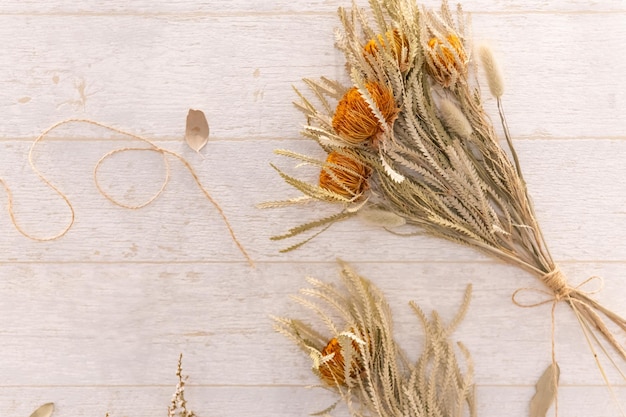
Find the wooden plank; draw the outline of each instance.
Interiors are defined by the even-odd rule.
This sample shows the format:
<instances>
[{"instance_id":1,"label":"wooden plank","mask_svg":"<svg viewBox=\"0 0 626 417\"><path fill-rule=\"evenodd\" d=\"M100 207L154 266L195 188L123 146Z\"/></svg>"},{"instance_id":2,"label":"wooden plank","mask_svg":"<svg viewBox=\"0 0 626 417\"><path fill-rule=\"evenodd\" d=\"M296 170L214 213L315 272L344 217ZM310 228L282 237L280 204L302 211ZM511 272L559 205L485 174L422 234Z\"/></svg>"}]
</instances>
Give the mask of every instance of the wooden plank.
<instances>
[{"instance_id":1,"label":"wooden plank","mask_svg":"<svg viewBox=\"0 0 626 417\"><path fill-rule=\"evenodd\" d=\"M301 78L324 76L346 80L343 59L333 47L333 30L338 24L336 17L325 15L284 15L217 17L159 17L90 15L64 16L6 16L0 16L0 37L12 40L3 45L2 53L12 64L0 68L0 110L11 120L0 128L0 138L33 138L45 127L64 118L87 117L160 138L180 138L183 130L181 123L189 107L203 109L207 114L214 139L297 138L303 119L291 104L296 97L291 88L292 83L302 87ZM626 79L615 75L626 73L626 60L619 53L626 38L623 14L576 14L499 15L483 14L474 17L474 36L477 41L489 40L493 43L505 71L506 91L504 99L514 137L604 138L625 136L622 128L626 123ZM487 100L489 111L495 116L492 102Z\"/></svg>"},{"instance_id":2,"label":"wooden plank","mask_svg":"<svg viewBox=\"0 0 626 417\"><path fill-rule=\"evenodd\" d=\"M37 180L25 161L29 145L39 131L62 118L88 117L158 139L158 145L185 155L230 219L238 235L258 265L250 268L229 238L223 223L180 164L172 160L171 181L160 200L142 210L130 211L115 206L98 194L91 175L94 164L109 150L136 144L99 129L75 126L57 132L35 152L37 165L70 197L76 208L76 226L62 240L46 243L30 242L15 231L6 212L6 196L0 196L0 376L0 416L28 416L39 404L53 400L58 405L54 417L163 415L174 389L177 354L183 352L189 402L199 415L298 415L317 411L333 403L332 394L303 388L318 381L310 372L308 358L272 329L268 314L308 317L288 296L304 286L307 274L325 280L336 279L336 256L353 262L356 269L381 287L390 301L400 345L414 358L420 350L421 328L406 304L410 299L450 320L467 283L474 282L474 298L467 318L454 337L466 343L475 360L480 416L525 415L535 382L551 358L550 304L522 310L509 298L517 288L540 288L537 280L523 272L446 242L422 237L403 239L354 221L339 224L298 252L284 255L276 253L283 245L267 238L305 220L332 213L336 208L325 204L266 211L255 209L257 202L295 195L268 165L270 161L315 182L315 170L292 170L291 162L271 154L278 147L324 156L315 145L298 137L302 117L292 106L292 83L302 87L301 78L323 75L345 79L343 60L332 47L336 8L345 0L277 1L165 1L50 2L5 0L0 6L0 33L5 64L0 70L0 105L5 121L0 127L0 175L13 189L18 219L28 231L45 235L58 232L67 222L67 207ZM625 1L467 0L464 5L473 15L475 41L491 41L505 71L507 114L539 217L552 251L573 284L595 274L605 277L607 286L597 297L624 317L626 246L622 239L626 197L622 162L626 156L626 80L626 55L620 53L626 40ZM564 304L557 309L556 352L562 371L560 415L617 415L573 314ZM126 201L145 201L160 185L164 167L158 154L132 152L103 165L102 186ZM190 106L206 111L213 134L202 158L181 144L185 114ZM625 381L610 371L620 401L626 405ZM486 106L495 119L494 101L486 98Z\"/></svg>"},{"instance_id":3,"label":"wooden plank","mask_svg":"<svg viewBox=\"0 0 626 417\"><path fill-rule=\"evenodd\" d=\"M3 313L3 325L0 331L1 375L0 387L46 385L159 385L169 379L179 353L184 353L186 368L194 371L194 383L225 385L265 385L316 384L308 357L281 335L273 332L269 315L294 317L316 323L315 316L288 298L306 285L305 276L337 282L337 265L333 263L314 263L286 266L282 264L264 264L252 269L242 264L152 264L29 264L0 266L0 309ZM550 361L550 306L522 309L513 305L510 297L515 289L524 287L541 288L540 284L521 271L498 264L464 263L442 265L435 263L388 263L384 264L354 264L355 268L383 290L390 303L400 346L414 358L420 350L422 331L418 321L409 308L408 302L415 299L426 312L436 309L448 322L455 315L467 283L474 282L474 295L468 316L455 335L473 353L477 383L492 385L532 385ZM572 312L563 304L557 314L557 353L564 385L595 385L603 383ZM601 302L626 316L622 301L626 295L622 277L626 264L564 264L564 270L575 284L593 273L606 277L606 289L599 295ZM546 298L529 292L524 299L539 302ZM609 372L614 381L620 382L613 372Z\"/></svg>"},{"instance_id":4,"label":"wooden plank","mask_svg":"<svg viewBox=\"0 0 626 417\"><path fill-rule=\"evenodd\" d=\"M134 416L164 416L174 387L164 386L157 387L46 387L6 388L0 391L0 413L12 416L28 416L39 403L53 401L57 404L53 417L102 416L108 411L111 417ZM307 415L325 408L333 403L335 397L330 393L320 389L307 389L303 387L193 387L193 374L185 391L189 406L200 416L214 415L219 416L251 416L266 415L290 417L296 415ZM527 415L528 403L534 392L530 386L506 387L478 386L477 391L478 415ZM559 412L563 415L582 415L591 417L617 415L618 411L603 387L592 386L588 387L561 387L560 392ZM332 413L337 416L347 416L345 409L341 406ZM626 389L620 388L618 392L623 399L626 395ZM175 379L170 378L171 383L175 385Z\"/></svg>"},{"instance_id":5,"label":"wooden plank","mask_svg":"<svg viewBox=\"0 0 626 417\"><path fill-rule=\"evenodd\" d=\"M14 262L235 262L243 261L216 210L204 197L182 164L171 159L171 180L162 196L151 205L134 211L115 206L98 193L92 178L93 167L102 155L119 147L140 145L136 142L65 140L43 143L35 151L37 166L66 193L75 206L76 223L66 236L54 242L35 242L25 238L14 229L5 208L0 211L0 228L5 236L0 260ZM323 158L323 153L313 141L222 141L208 143L203 159L181 143L163 142L159 144L184 155L190 162L209 191L223 208L240 240L256 261L296 262L309 261L332 261L338 256L355 261L439 261L488 259L469 249L428 237L402 238L352 219L336 225L300 250L283 255L277 251L299 240L273 242L268 239L304 222L338 212L341 206L325 203L259 211L255 206L261 202L298 196L297 191L286 185L269 165L270 161L306 180L317 182L317 170L306 168L295 170L293 161L273 155L274 148L286 148ZM621 162L626 156L626 140L535 140L517 142L522 164L546 238L556 259L564 261L626 261L626 243L619 237L626 210L626 190ZM59 233L69 220L69 213L62 200L39 181L26 162L29 143L22 141L2 141L0 147L5 163L0 173L12 189L17 220L30 233L43 237ZM147 200L162 185L164 166L160 154L132 152L119 155L102 166L100 179L104 188L124 202L137 204Z\"/></svg>"},{"instance_id":6,"label":"wooden plank","mask_svg":"<svg viewBox=\"0 0 626 417\"><path fill-rule=\"evenodd\" d=\"M182 0L176 2L158 1L149 2L140 0L126 1L116 0L104 2L80 2L60 1L41 3L34 0L19 1L15 0L6 0L0 8L0 14L51 14L55 15L74 14L109 14L113 15L136 14L146 15L183 14L206 15L257 14L265 13L278 14L290 13L299 14L303 12L316 13L333 13L340 6L349 6L350 2L343 0L312 0L305 2L292 2L285 0L266 2L259 0L233 0L226 2L215 0L204 0L200 1ZM626 7L623 1L603 1L583 0L546 2L539 0L531 0L521 3L514 0L467 0L462 2L465 10L475 13L496 12L502 13L573 12L589 12L600 13L625 11ZM431 7L438 7L440 2L432 0L420 2ZM367 2L360 0L356 3L366 6Z\"/></svg>"}]
</instances>

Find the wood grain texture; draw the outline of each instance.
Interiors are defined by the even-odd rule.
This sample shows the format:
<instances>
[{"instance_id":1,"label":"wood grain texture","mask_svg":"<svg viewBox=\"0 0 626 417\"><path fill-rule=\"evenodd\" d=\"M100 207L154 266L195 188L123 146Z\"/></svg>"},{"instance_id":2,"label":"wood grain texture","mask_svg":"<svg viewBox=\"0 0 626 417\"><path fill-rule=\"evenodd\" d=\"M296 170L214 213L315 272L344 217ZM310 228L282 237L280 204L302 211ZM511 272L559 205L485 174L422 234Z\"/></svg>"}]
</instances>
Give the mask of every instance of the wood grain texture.
<instances>
[{"instance_id":1,"label":"wood grain texture","mask_svg":"<svg viewBox=\"0 0 626 417\"><path fill-rule=\"evenodd\" d=\"M37 387L26 390L22 388L9 388L4 390L16 399L27 395L33 400L22 404L14 404L7 408L9 415L28 415L36 405L51 398L58 399L53 417L70 417L78 415L104 416L106 411L112 417L136 416L145 417L165 414L161 404L168 403L175 383L173 378L171 388L166 386L154 387L85 387L81 388L69 387ZM185 393L190 403L194 404L193 411L212 410L212 415L258 415L260 408L270 415L279 417L306 416L334 403L333 397L323 390L299 387L199 387L187 385ZM563 415L583 416L588 415L616 415L617 411L610 401L603 387L563 387L561 391L562 400L559 407ZM527 405L524 400L520 400L519 391L528 397L532 396L533 387L522 387L514 388L506 387L478 386L477 391L478 405L478 415L527 415L520 412ZM348 415L341 407L333 415L343 417ZM255 401L245 401L244 398L255 398ZM284 401L295 397L297 401ZM601 402L592 400L601 398Z\"/></svg>"},{"instance_id":2,"label":"wood grain texture","mask_svg":"<svg viewBox=\"0 0 626 417\"><path fill-rule=\"evenodd\" d=\"M227 2L216 0L181 0L173 2L163 0L148 2L141 0L124 1L120 0L110 0L106 2L100 2L93 0L78 2L68 2L62 1L42 3L36 0L6 0L0 7L0 13L13 15L26 14L34 15L95 14L118 15L128 14L151 15L189 14L198 15L263 14L271 14L334 13L339 6L346 7L350 5L334 0L309 0L305 2L297 2L286 0L278 0L271 2L260 0L232 0ZM514 0L475 0L463 3L464 10L476 13L492 12L509 13L526 13L549 12L572 13L601 13L626 11L626 4L621 0L584 0L556 1L530 0L522 2ZM438 7L439 3L432 0L425 0L423 4L433 7ZM355 0L358 5L367 7L367 0Z\"/></svg>"},{"instance_id":3,"label":"wood grain texture","mask_svg":"<svg viewBox=\"0 0 626 417\"><path fill-rule=\"evenodd\" d=\"M97 262L154 262L240 262L243 258L231 241L217 212L204 197L182 164L170 157L172 178L163 195L150 206L134 211L115 206L98 193L92 175L93 168L101 156L114 149L141 145L137 142L68 140L44 142L35 149L35 164L74 202L77 222L65 238L54 242L41 243L24 239L13 227L4 208L0 226L12 242L0 255L0 261L21 261L70 262L74 260ZM298 240L271 242L269 238L303 222L335 213L341 208L333 204L313 203L314 211L302 206L259 211L254 207L260 202L296 196L296 191L285 184L269 165L270 161L305 180L316 181L318 173L306 167L295 170L293 160L272 154L274 149L283 148L323 157L323 151L311 141L281 141L259 140L211 142L206 146L204 159L188 149L181 139L178 143L162 142L158 144L188 158L201 180L225 211L242 242L256 261L333 261L338 255L350 261L424 261L475 260L477 255L475 251L429 238L402 238L354 219L336 225L301 250L288 254L278 254L279 250ZM623 173L622 155L626 159L626 140L547 140L519 141L518 148L538 214L554 256L561 261L622 261L626 259L626 243L621 238L620 226L626 217L626 182L622 181ZM0 174L13 189L17 221L29 232L42 236L57 234L67 223L70 214L65 204L30 171L26 158L30 142L9 140L0 143L0 150L7 162ZM154 153L128 152L106 161L100 171L100 183L111 195L124 202L138 204L149 199L161 186L165 168L161 155Z\"/></svg>"},{"instance_id":4,"label":"wood grain texture","mask_svg":"<svg viewBox=\"0 0 626 417\"><path fill-rule=\"evenodd\" d=\"M178 140L183 134L183 121L189 107L202 109L209 119L213 139L297 139L303 119L291 103L296 97L291 87L294 83L302 88L301 77L327 76L346 80L342 57L333 48L333 29L339 24L333 15L180 17L81 15L58 17L32 15L14 16L0 15L0 38L11 39L6 54L12 57L10 65L0 67L0 111L11 116L11 122L0 127L1 137L30 140L44 128L61 119L79 115L129 128L151 137ZM626 81L620 74L626 73L626 65L620 53L626 40L626 14L550 14L510 15L477 14L474 18L474 40L492 43L505 71L506 90L504 100L514 137L601 138L625 138ZM71 133L78 138L83 131L77 130ZM571 123L573 117L586 123ZM491 110L494 105L485 97Z\"/></svg>"},{"instance_id":5,"label":"wood grain texture","mask_svg":"<svg viewBox=\"0 0 626 417\"><path fill-rule=\"evenodd\" d=\"M139 143L98 128L70 124L57 131L35 149L36 166L68 195L76 211L76 224L63 239L44 243L27 240L14 229L6 209L7 195L0 194L0 416L27 416L41 403L52 401L58 406L53 417L88 416L134 417L164 415L176 383L175 368L179 352L184 352L184 372L190 376L187 397L198 416L302 416L329 406L334 398L323 390L305 388L316 383L305 356L272 330L269 315L310 317L288 297L304 286L306 276L335 281L338 257L353 263L358 271L381 287L391 304L399 342L414 357L420 349L421 330L407 303L415 299L426 311L437 309L446 320L452 317L468 282L475 286L469 314L455 336L469 347L475 361L479 416L526 415L534 384L550 359L550 306L522 310L509 300L516 288L540 286L534 277L465 248L427 237L402 238L352 220L338 224L296 253L278 254L284 244L268 238L306 220L333 213L336 207L326 204L271 210L256 210L257 203L296 195L269 166L270 162L313 182L318 174L272 154L277 147L323 156L317 146L298 136L303 119L290 103L301 78L325 75L346 80L341 56L332 47L336 8L349 3L341 0L283 1L237 0L229 1L3 1L0 6L0 34L5 65L0 65L0 175L12 189L17 219L28 232L43 236L58 233L68 221L68 208L31 172L26 155L34 137L60 119L88 117L156 140L158 145L185 156L229 218L238 236L257 264L250 269L232 241L218 215L181 164L171 159L171 179L160 199L138 211L117 207L97 192L91 172L101 156L114 149ZM603 276L607 287L597 297L624 316L626 292L626 183L623 179L626 154L626 1L466 0L463 8L472 12L474 41L490 41L505 71L507 115L533 199L551 251L571 281L579 284L591 275ZM617 415L572 313L562 305L557 310L557 353L562 372L560 415L595 417ZM144 201L160 188L165 168L161 154L129 151L103 163L99 181L112 196L131 203ZM185 115L190 107L205 111L211 128L210 141L200 157L183 145ZM626 384L611 372L621 404L626 404ZM485 97L485 105L495 119L494 103Z\"/></svg>"},{"instance_id":6,"label":"wood grain texture","mask_svg":"<svg viewBox=\"0 0 626 417\"><path fill-rule=\"evenodd\" d=\"M308 369L306 356L272 331L269 315L311 318L311 314L288 299L305 285L305 275L336 282L338 266L334 263L302 263L286 268L282 262L259 265L253 271L245 264L197 264L193 265L141 264L134 265L50 264L5 266L0 269L1 276L14 277L14 282L1 285L3 293L11 293L12 297L1 304L6 323L0 336L0 345L5 347L2 386L47 385L160 385L171 373L170 361L184 350L187 370L195 372L194 383L206 385L270 385L315 384L315 378ZM456 335L474 352L477 383L498 385L533 384L549 360L550 346L549 307L522 310L510 304L510 296L517 287L540 287L526 273L497 264L463 263L446 267L433 263L413 264L395 263L359 264L358 270L379 284L391 302L395 317L396 333L407 351L417 353L422 333L418 319L409 311L408 302L414 299L426 311L437 309L448 321L453 317L467 284L474 282L474 298L466 321ZM588 385L601 383L573 314L563 306L558 316L559 359L565 384ZM617 276L624 264L566 264L563 269L575 279L591 272L608 277ZM601 296L604 303L620 308L620 282L607 279L607 290ZM45 376L40 376L42 361L48 368ZM503 279L491 282L484 278L499 276Z\"/></svg>"}]
</instances>

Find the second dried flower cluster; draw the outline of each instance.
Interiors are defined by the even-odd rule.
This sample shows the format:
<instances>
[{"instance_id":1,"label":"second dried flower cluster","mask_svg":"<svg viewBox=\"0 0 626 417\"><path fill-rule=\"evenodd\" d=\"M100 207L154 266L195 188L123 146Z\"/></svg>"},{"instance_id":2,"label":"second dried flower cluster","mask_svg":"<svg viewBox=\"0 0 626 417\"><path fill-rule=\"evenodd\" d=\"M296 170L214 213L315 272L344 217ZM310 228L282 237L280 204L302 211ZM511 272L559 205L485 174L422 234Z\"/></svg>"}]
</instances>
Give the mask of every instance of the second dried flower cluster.
<instances>
[{"instance_id":1,"label":"second dried flower cluster","mask_svg":"<svg viewBox=\"0 0 626 417\"><path fill-rule=\"evenodd\" d=\"M474 415L474 387L472 377L473 372L469 354L462 344L458 344L458 350L450 340L449 336L462 319L468 307L471 289L467 289L461 309L450 324L444 324L435 312L430 320L415 303L410 304L425 329L425 345L419 359L413 364L409 364L394 339L392 332L393 325L389 308L383 295L372 283L360 276L349 265L341 264L342 286L337 286L314 279L308 279L312 287L301 291L301 296L295 299L316 313L328 327L333 336L325 337L299 319L275 318L275 328L296 343L312 359L312 369L324 386L335 390L344 401L352 415L404 416L409 417L461 416L466 408ZM457 357L459 352L465 360L467 366L462 366Z\"/></svg>"}]
</instances>

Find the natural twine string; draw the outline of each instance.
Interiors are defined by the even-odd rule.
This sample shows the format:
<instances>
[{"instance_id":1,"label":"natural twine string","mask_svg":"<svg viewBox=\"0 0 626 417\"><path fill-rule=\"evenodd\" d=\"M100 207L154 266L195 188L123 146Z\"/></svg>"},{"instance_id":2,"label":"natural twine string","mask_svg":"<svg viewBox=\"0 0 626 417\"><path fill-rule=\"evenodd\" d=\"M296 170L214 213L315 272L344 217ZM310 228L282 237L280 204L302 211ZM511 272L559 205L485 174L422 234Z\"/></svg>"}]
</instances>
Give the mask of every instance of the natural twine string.
<instances>
[{"instance_id":1,"label":"natural twine string","mask_svg":"<svg viewBox=\"0 0 626 417\"><path fill-rule=\"evenodd\" d=\"M89 119L68 119L56 123L43 131L31 145L28 155L29 165L38 178L62 198L70 210L70 219L67 225L56 235L44 237L34 236L22 228L17 221L15 214L12 193L7 183L0 177L0 182L7 193L8 211L12 222L17 231L24 236L35 241L44 242L59 239L69 232L75 221L75 210L69 198L42 173L35 165L33 158L35 148L49 133L63 125L73 123L83 123L96 126L138 140L147 144L149 148L125 147L108 152L99 159L94 168L93 173L95 185L101 195L115 205L132 210L140 209L152 203L163 193L170 179L170 167L167 155L172 156L181 162L191 175L195 182L206 198L217 210L229 232L231 237L250 265L254 265L253 261L236 236L232 227L223 210L217 202L210 194L189 162L179 154L160 147L147 138ZM136 205L130 205L116 199L103 189L99 182L98 175L99 170L104 161L120 153L130 151L146 151L159 153L163 158L165 166L165 177L160 188L153 196L143 203Z\"/></svg>"},{"instance_id":2,"label":"natural twine string","mask_svg":"<svg viewBox=\"0 0 626 417\"><path fill-rule=\"evenodd\" d=\"M587 295L591 295L600 292L603 286L603 281L601 277L597 276L593 276L587 279L575 287L569 285L564 275L558 266L555 266L553 270L540 277L541 281L551 290L550 292L540 289L527 287L518 289L513 293L512 298L513 303L518 306L524 308L532 308L551 303L551 359L554 370L553 375L553 385L555 393L554 401L555 409L555 416L558 416L558 376L556 370L558 367L556 359L556 322L555 313L558 303L563 300L572 303L580 301L570 298L573 292ZM542 295L549 298L532 303L528 303L518 300L518 295L525 292L530 292ZM589 291L583 291L580 289L593 281L600 281L599 288Z\"/></svg>"}]
</instances>

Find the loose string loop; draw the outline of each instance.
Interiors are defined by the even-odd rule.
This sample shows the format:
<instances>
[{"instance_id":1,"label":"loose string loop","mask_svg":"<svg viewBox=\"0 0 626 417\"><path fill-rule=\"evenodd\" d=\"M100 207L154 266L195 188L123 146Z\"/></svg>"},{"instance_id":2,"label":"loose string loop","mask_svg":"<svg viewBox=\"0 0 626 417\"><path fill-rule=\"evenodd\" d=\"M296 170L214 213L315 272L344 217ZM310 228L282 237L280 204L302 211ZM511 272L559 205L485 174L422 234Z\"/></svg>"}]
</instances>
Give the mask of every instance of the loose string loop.
<instances>
[{"instance_id":1,"label":"loose string loop","mask_svg":"<svg viewBox=\"0 0 626 417\"><path fill-rule=\"evenodd\" d=\"M596 276L592 276L581 283L574 287L569 285L564 275L558 266L555 266L553 270L539 278L548 288L550 292L543 289L527 287L517 289L512 295L512 302L519 307L526 308L532 308L551 303L551 359L553 367L558 368L556 357L556 316L555 318L556 307L560 301L565 300L570 303L585 303L579 299L572 298L572 294L580 294L588 296L598 293L604 288L604 281L602 277ZM545 297L535 302L525 302L518 300L518 295L523 293L531 293ZM555 407L555 416L558 416L558 377L555 371L553 383L555 395L554 401ZM594 281L600 282L598 288L583 291L582 288Z\"/></svg>"},{"instance_id":2,"label":"loose string loop","mask_svg":"<svg viewBox=\"0 0 626 417\"><path fill-rule=\"evenodd\" d=\"M161 152L157 149L147 148L135 148L128 147L112 150L101 157L94 167L93 173L95 185L101 195L114 204L120 207L132 210L140 209L150 204L160 197L170 180L170 165L165 153ZM98 178L99 169L106 159L108 159L119 153L128 152L130 151L142 151L157 152L161 154L165 168L165 176L159 190L144 202L136 205L131 205L116 199L103 189Z\"/></svg>"},{"instance_id":3,"label":"loose string loop","mask_svg":"<svg viewBox=\"0 0 626 417\"><path fill-rule=\"evenodd\" d=\"M150 140L142 136L131 133L93 120L73 118L58 122L46 129L33 141L28 153L28 159L30 167L40 180L59 195L70 210L70 219L67 225L56 235L45 237L35 236L25 231L17 222L14 210L12 193L7 183L0 177L0 183L6 191L8 203L8 211L14 227L24 236L35 241L44 242L59 239L68 233L75 221L75 210L67 195L56 186L36 167L33 156L36 145L42 141L49 133L63 125L73 123L83 123L96 126L140 141L150 146L146 148L132 147L124 147L108 152L99 159L94 168L93 173L95 185L99 193L113 204L125 208L134 210L142 208L154 202L164 191L170 179L170 165L167 156L172 156L181 162L191 175L194 181L205 197L217 210L229 232L231 237L250 265L254 266L252 259L236 236L232 227L223 210L217 202L210 194L191 165L184 157L177 153L160 147ZM103 162L117 154L130 151L146 151L159 153L163 158L165 169L164 179L159 190L146 201L137 205L130 205L116 199L103 189L100 183L98 173Z\"/></svg>"}]
</instances>

